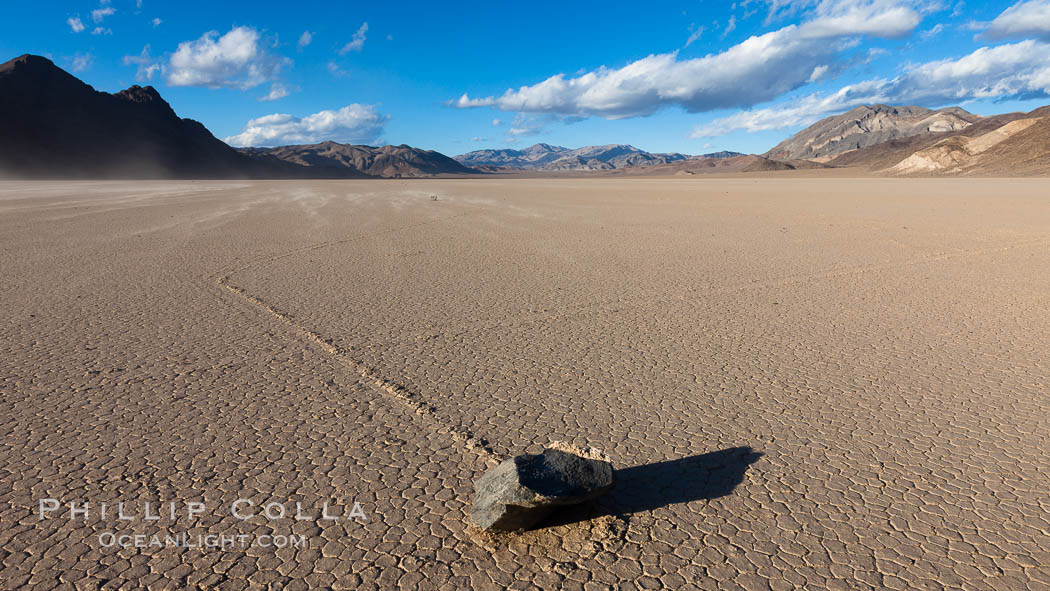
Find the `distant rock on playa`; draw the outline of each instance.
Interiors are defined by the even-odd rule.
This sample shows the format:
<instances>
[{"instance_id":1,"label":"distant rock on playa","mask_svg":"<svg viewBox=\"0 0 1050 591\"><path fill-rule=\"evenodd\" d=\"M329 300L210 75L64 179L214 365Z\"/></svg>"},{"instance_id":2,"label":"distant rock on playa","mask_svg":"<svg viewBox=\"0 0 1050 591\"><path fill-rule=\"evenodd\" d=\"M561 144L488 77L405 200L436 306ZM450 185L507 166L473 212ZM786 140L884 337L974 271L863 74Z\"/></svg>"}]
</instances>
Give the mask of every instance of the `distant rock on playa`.
<instances>
[{"instance_id":1,"label":"distant rock on playa","mask_svg":"<svg viewBox=\"0 0 1050 591\"><path fill-rule=\"evenodd\" d=\"M475 495L472 517L477 525L488 531L516 531L530 529L559 506L582 503L596 498L608 492L614 485L614 471L608 457L594 449L555 444L536 455L524 454L505 461L480 477L475 483Z\"/></svg>"}]
</instances>

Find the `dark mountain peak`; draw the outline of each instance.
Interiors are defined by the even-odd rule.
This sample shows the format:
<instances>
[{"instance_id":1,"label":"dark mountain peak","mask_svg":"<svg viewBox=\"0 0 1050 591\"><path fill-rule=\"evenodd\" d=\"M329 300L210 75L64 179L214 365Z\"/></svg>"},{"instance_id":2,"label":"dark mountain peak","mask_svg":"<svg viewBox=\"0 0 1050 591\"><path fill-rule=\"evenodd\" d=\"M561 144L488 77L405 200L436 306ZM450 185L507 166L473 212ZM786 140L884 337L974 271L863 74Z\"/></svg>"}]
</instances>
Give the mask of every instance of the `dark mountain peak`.
<instances>
[{"instance_id":1,"label":"dark mountain peak","mask_svg":"<svg viewBox=\"0 0 1050 591\"><path fill-rule=\"evenodd\" d=\"M82 92L92 88L56 65L50 60L44 57L30 54L25 54L0 65L0 81L12 90L22 90L37 89L42 91L63 93L70 92Z\"/></svg>"},{"instance_id":2,"label":"dark mountain peak","mask_svg":"<svg viewBox=\"0 0 1050 591\"><path fill-rule=\"evenodd\" d=\"M135 86L116 94L97 91L45 58L33 55L24 55L0 65L0 120L4 121L4 133L0 135L0 176L99 178L241 177L257 174L259 166L217 139L196 121L180 119L154 88Z\"/></svg>"},{"instance_id":3,"label":"dark mountain peak","mask_svg":"<svg viewBox=\"0 0 1050 591\"><path fill-rule=\"evenodd\" d=\"M600 155L604 158L610 158L619 155L637 153L644 153L644 152L628 144L605 144L607 145L586 146L572 151L582 155Z\"/></svg>"},{"instance_id":4,"label":"dark mountain peak","mask_svg":"<svg viewBox=\"0 0 1050 591\"><path fill-rule=\"evenodd\" d=\"M743 156L746 154L738 152L725 150L721 151L708 153L698 156L690 157L690 159L725 159L739 156Z\"/></svg>"},{"instance_id":5,"label":"dark mountain peak","mask_svg":"<svg viewBox=\"0 0 1050 591\"><path fill-rule=\"evenodd\" d=\"M563 151L567 149L565 148L544 143L537 143L521 151L524 153L532 153L555 152Z\"/></svg>"},{"instance_id":6,"label":"dark mountain peak","mask_svg":"<svg viewBox=\"0 0 1050 591\"><path fill-rule=\"evenodd\" d=\"M31 54L24 54L0 65L0 72L4 72L14 70L21 70L27 72L45 72L51 70L61 70L52 61L45 57Z\"/></svg>"},{"instance_id":7,"label":"dark mountain peak","mask_svg":"<svg viewBox=\"0 0 1050 591\"><path fill-rule=\"evenodd\" d=\"M177 117L174 111L168 103L164 100L156 89L151 86L142 87L137 85L134 85L113 95L116 98L140 106L144 109L168 116L173 117Z\"/></svg>"},{"instance_id":8,"label":"dark mountain peak","mask_svg":"<svg viewBox=\"0 0 1050 591\"><path fill-rule=\"evenodd\" d=\"M151 86L142 87L137 85L133 85L127 89L117 93L117 96L133 102L145 103L158 101L167 103L161 97L159 93Z\"/></svg>"}]
</instances>

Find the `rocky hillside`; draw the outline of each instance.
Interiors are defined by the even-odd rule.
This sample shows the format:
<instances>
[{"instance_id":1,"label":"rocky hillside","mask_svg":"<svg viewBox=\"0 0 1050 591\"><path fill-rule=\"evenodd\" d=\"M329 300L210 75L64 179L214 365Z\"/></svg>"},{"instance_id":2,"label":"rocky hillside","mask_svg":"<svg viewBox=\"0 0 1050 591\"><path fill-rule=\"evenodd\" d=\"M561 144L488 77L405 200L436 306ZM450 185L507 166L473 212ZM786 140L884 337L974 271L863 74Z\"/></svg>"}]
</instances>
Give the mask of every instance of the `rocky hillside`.
<instances>
[{"instance_id":1,"label":"rocky hillside","mask_svg":"<svg viewBox=\"0 0 1050 591\"><path fill-rule=\"evenodd\" d=\"M466 166L474 167L478 166L496 168L504 167L509 168L536 169L557 159L558 155L570 151L567 148L540 143L522 150L508 149L491 149L479 150L456 156L453 158Z\"/></svg>"},{"instance_id":2,"label":"rocky hillside","mask_svg":"<svg viewBox=\"0 0 1050 591\"><path fill-rule=\"evenodd\" d=\"M377 147L345 144L328 141L310 145L294 145L271 148L244 148L242 152L255 158L269 157L310 169L312 176L325 177L348 177L416 178L445 174L469 174L477 172L438 152L414 148L406 145Z\"/></svg>"},{"instance_id":3,"label":"rocky hillside","mask_svg":"<svg viewBox=\"0 0 1050 591\"><path fill-rule=\"evenodd\" d=\"M896 164L913 153L930 146L943 139L950 137L975 137L994 130L1011 121L1025 117L1022 112L984 117L974 124L958 130L938 133L930 133L895 139L856 150L844 153L830 160L827 164L837 167L859 167L874 171L883 170Z\"/></svg>"},{"instance_id":4,"label":"rocky hillside","mask_svg":"<svg viewBox=\"0 0 1050 591\"><path fill-rule=\"evenodd\" d=\"M766 153L767 157L778 160L808 159L825 162L845 153L899 139L961 130L979 122L982 118L957 107L934 110L913 106L890 106L878 104L858 107L840 115L825 118L785 140Z\"/></svg>"},{"instance_id":5,"label":"rocky hillside","mask_svg":"<svg viewBox=\"0 0 1050 591\"><path fill-rule=\"evenodd\" d=\"M1028 113L1019 112L977 117L969 125L943 131L928 131L904 137L898 137L842 153L828 160L823 159L827 166L855 168L882 174L915 176L962 175L1050 175L1050 107L1044 107ZM958 113L959 109L943 109L939 112ZM796 164L804 161L792 160Z\"/></svg>"},{"instance_id":6,"label":"rocky hillside","mask_svg":"<svg viewBox=\"0 0 1050 591\"><path fill-rule=\"evenodd\" d=\"M1050 109L1044 108L1017 118L979 135L956 135L942 138L924 148L917 150L883 172L894 175L982 175L1025 176L1050 174Z\"/></svg>"},{"instance_id":7,"label":"rocky hillside","mask_svg":"<svg viewBox=\"0 0 1050 591\"><path fill-rule=\"evenodd\" d=\"M253 161L216 138L199 122L179 117L154 88L135 86L115 94L97 91L43 57L24 55L0 65L0 119L4 124L0 136L0 176L30 178L235 178L267 176L285 176L293 174L286 165Z\"/></svg>"},{"instance_id":8,"label":"rocky hillside","mask_svg":"<svg viewBox=\"0 0 1050 591\"><path fill-rule=\"evenodd\" d=\"M489 169L516 169L546 171L591 171L620 169L639 166L658 166L692 159L711 158L724 158L741 155L734 152L719 152L701 156L690 156L678 153L650 153L629 145L617 144L584 147L573 149L541 143L522 150L505 149L476 151L454 157L464 165Z\"/></svg>"}]
</instances>

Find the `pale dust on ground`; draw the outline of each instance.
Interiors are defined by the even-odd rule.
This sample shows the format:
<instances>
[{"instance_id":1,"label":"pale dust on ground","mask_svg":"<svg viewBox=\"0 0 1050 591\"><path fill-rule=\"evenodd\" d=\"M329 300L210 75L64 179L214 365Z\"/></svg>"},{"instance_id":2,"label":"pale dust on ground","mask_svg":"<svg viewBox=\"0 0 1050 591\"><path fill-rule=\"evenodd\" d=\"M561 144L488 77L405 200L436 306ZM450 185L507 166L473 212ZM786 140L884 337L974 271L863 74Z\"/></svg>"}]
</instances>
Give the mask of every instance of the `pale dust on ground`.
<instances>
[{"instance_id":1,"label":"pale dust on ground","mask_svg":"<svg viewBox=\"0 0 1050 591\"><path fill-rule=\"evenodd\" d=\"M0 183L0 410L0 580L5 588L385 588L959 589L1045 589L1050 583L1050 272L1050 187L1045 180L923 180L812 178L750 178L245 182ZM602 449L620 470L617 490L593 506L564 511L539 530L517 536L485 536L468 526L473 480L500 458L538 450L552 440ZM301 534L306 548L103 548L101 534ZM315 518L326 499L340 511L359 501L369 520L236 520L227 508L237 498L302 505ZM204 516L144 521L142 503L207 501ZM39 498L96 503L88 519L36 515ZM125 502L136 521L101 520L97 502Z\"/></svg>"}]
</instances>

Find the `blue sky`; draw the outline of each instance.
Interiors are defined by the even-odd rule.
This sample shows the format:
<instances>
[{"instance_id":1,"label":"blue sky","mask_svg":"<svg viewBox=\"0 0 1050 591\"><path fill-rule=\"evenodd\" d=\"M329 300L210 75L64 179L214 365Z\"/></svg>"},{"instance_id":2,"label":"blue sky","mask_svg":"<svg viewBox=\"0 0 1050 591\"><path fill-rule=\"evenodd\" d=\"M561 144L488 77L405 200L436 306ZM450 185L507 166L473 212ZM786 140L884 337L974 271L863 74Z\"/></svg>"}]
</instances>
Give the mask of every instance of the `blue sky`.
<instances>
[{"instance_id":1,"label":"blue sky","mask_svg":"<svg viewBox=\"0 0 1050 591\"><path fill-rule=\"evenodd\" d=\"M629 143L646 150L700 153L724 149L759 153L813 121L871 101L937 107L958 104L979 114L1032 109L1050 102L1050 0L1003 2L968 0L746 0L738 2L616 2L446 3L220 2L136 0L11 3L0 26L0 59L27 53L43 54L98 89L113 92L137 83L156 86L180 115L200 120L217 136L237 145L271 145L332 140L357 143L403 143L453 154L490 147L524 147L540 141L574 147L591 144Z\"/></svg>"}]
</instances>

